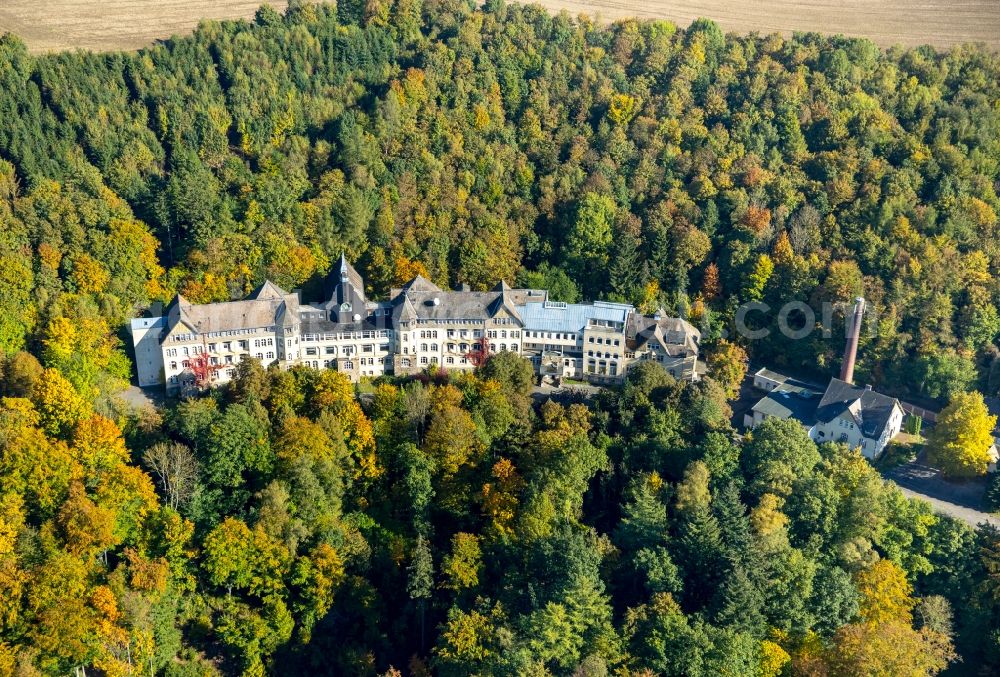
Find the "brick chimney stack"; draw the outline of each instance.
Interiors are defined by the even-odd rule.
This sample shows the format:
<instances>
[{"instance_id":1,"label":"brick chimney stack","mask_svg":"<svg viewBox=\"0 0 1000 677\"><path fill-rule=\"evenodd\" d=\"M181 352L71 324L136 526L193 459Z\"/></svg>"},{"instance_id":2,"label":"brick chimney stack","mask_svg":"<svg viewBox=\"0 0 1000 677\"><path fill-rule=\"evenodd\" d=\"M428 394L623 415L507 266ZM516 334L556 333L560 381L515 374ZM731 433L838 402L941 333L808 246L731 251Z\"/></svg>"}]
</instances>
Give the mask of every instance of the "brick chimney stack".
<instances>
[{"instance_id":1,"label":"brick chimney stack","mask_svg":"<svg viewBox=\"0 0 1000 677\"><path fill-rule=\"evenodd\" d=\"M857 351L865 306L865 300L861 297L857 297L853 315L847 339L847 343L841 368L840 379L848 383L853 383L854 369L857 355Z\"/></svg>"}]
</instances>

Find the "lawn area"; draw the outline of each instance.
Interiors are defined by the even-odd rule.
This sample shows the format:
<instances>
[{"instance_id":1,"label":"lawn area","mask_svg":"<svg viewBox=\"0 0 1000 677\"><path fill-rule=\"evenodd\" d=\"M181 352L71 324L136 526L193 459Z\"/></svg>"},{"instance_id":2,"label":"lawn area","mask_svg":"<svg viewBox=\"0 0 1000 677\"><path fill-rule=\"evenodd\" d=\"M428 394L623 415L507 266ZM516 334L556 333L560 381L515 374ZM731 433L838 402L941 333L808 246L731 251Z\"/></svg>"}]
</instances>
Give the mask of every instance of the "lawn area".
<instances>
[{"instance_id":1,"label":"lawn area","mask_svg":"<svg viewBox=\"0 0 1000 677\"><path fill-rule=\"evenodd\" d=\"M907 433L900 433L890 442L883 453L875 462L875 466L881 470L885 470L899 466L914 460L923 448L925 442L924 438Z\"/></svg>"}]
</instances>

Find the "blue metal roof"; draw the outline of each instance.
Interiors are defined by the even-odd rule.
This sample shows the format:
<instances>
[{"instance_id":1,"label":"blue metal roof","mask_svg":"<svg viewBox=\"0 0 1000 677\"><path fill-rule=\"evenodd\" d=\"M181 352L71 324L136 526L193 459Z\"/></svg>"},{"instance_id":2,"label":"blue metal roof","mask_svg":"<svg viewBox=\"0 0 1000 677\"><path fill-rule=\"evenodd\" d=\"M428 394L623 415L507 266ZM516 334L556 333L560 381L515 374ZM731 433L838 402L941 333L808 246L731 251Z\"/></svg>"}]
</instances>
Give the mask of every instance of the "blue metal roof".
<instances>
[{"instance_id":1,"label":"blue metal roof","mask_svg":"<svg viewBox=\"0 0 1000 677\"><path fill-rule=\"evenodd\" d=\"M572 304L551 302L532 302L517 307L525 330L533 330L563 332L577 332L582 330L591 319L613 322L624 323L634 307L624 304L598 301L592 304Z\"/></svg>"}]
</instances>

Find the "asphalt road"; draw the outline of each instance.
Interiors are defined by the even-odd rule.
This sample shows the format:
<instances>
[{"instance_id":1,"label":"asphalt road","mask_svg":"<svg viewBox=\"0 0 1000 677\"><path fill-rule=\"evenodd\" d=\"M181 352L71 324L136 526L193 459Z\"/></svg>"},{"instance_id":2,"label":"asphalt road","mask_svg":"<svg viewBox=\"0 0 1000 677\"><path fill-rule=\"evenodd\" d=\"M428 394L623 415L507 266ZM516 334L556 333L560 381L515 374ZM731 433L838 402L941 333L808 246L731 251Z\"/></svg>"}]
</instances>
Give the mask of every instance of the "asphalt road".
<instances>
[{"instance_id":1,"label":"asphalt road","mask_svg":"<svg viewBox=\"0 0 1000 677\"><path fill-rule=\"evenodd\" d=\"M949 481L944 478L940 470L926 464L923 451L919 457L913 461L885 471L884 476L898 485L905 495L924 500L931 504L936 511L966 522L973 526L985 522L1000 527L1000 518L981 510L983 497L987 481L985 477L963 481Z\"/></svg>"},{"instance_id":2,"label":"asphalt road","mask_svg":"<svg viewBox=\"0 0 1000 677\"><path fill-rule=\"evenodd\" d=\"M937 499L931 496L914 491L899 484L900 491L906 496L928 502L937 512L965 522L974 528L982 523L987 523L1000 528L1000 519L993 515Z\"/></svg>"}]
</instances>

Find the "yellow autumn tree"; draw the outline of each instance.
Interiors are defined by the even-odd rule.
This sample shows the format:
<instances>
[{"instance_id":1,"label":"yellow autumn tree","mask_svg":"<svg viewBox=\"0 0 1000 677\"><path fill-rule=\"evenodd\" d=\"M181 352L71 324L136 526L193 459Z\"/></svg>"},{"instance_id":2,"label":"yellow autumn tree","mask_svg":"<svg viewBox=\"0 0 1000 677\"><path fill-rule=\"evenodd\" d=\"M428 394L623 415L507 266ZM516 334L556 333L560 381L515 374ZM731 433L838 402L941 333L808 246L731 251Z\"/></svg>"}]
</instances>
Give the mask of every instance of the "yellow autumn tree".
<instances>
[{"instance_id":1,"label":"yellow autumn tree","mask_svg":"<svg viewBox=\"0 0 1000 677\"><path fill-rule=\"evenodd\" d=\"M87 495L82 485L75 482L70 489L68 498L59 511L58 521L62 529L67 551L80 557L91 557L116 545L114 530L114 516L110 511L95 504Z\"/></svg>"},{"instance_id":2,"label":"yellow autumn tree","mask_svg":"<svg viewBox=\"0 0 1000 677\"><path fill-rule=\"evenodd\" d=\"M782 674L784 668L791 660L790 656L779 644L765 639L761 644L761 650L760 673L761 677L777 677Z\"/></svg>"},{"instance_id":3,"label":"yellow autumn tree","mask_svg":"<svg viewBox=\"0 0 1000 677\"><path fill-rule=\"evenodd\" d=\"M29 401L21 398L4 398L0 403L0 433L5 439L3 454L0 454L0 476L4 490L21 495L26 503L42 514L49 515L65 500L71 483L83 477L83 469L70 452L68 447L63 441L50 439L39 426L41 419L38 413Z\"/></svg>"},{"instance_id":4,"label":"yellow autumn tree","mask_svg":"<svg viewBox=\"0 0 1000 677\"><path fill-rule=\"evenodd\" d=\"M379 462L376 455L374 429L370 420L364 413L354 395L354 386L345 374L332 370L322 370L316 376L308 403L315 412L330 412L340 423L345 441L355 463L355 478L374 479L382 475L385 469Z\"/></svg>"},{"instance_id":5,"label":"yellow autumn tree","mask_svg":"<svg viewBox=\"0 0 1000 677\"><path fill-rule=\"evenodd\" d=\"M129 453L119 427L115 422L103 416L95 414L77 423L73 434L72 447L76 458L83 466L88 477L92 479L118 465L129 462Z\"/></svg>"},{"instance_id":6,"label":"yellow autumn tree","mask_svg":"<svg viewBox=\"0 0 1000 677\"><path fill-rule=\"evenodd\" d=\"M84 294L99 293L104 291L110 280L110 274L101 264L88 254L84 253L73 259L73 269L71 278L79 291Z\"/></svg>"},{"instance_id":7,"label":"yellow autumn tree","mask_svg":"<svg viewBox=\"0 0 1000 677\"><path fill-rule=\"evenodd\" d=\"M929 435L927 448L930 462L943 470L945 474L954 477L971 477L985 474L991 459L991 450L994 444L993 432L998 418L990 415L981 392L957 393L941 413L934 428Z\"/></svg>"},{"instance_id":8,"label":"yellow autumn tree","mask_svg":"<svg viewBox=\"0 0 1000 677\"><path fill-rule=\"evenodd\" d=\"M843 626L834 634L832 646L826 661L827 674L831 677L854 677L858 675L868 675L874 677L923 677L939 674L956 656L951 642L946 635L927 628L916 630L906 623L893 621L877 625L868 623L850 624Z\"/></svg>"},{"instance_id":9,"label":"yellow autumn tree","mask_svg":"<svg viewBox=\"0 0 1000 677\"><path fill-rule=\"evenodd\" d=\"M911 597L912 587L907 580L905 572L897 565L889 560L883 558L870 567L859 572L855 577L856 586L861 596L859 608L859 617L866 622L876 624L892 621L902 622L908 624L912 623L912 611L916 601Z\"/></svg>"},{"instance_id":10,"label":"yellow autumn tree","mask_svg":"<svg viewBox=\"0 0 1000 677\"><path fill-rule=\"evenodd\" d=\"M442 562L442 572L446 578L444 586L455 590L460 590L476 586L479 581L479 574L482 567L481 551L478 537L473 534L459 532L452 537L452 551L445 556Z\"/></svg>"},{"instance_id":11,"label":"yellow autumn tree","mask_svg":"<svg viewBox=\"0 0 1000 677\"><path fill-rule=\"evenodd\" d=\"M299 557L294 566L293 581L298 588L300 601L296 604L296 610L300 615L300 633L305 642L309 640L313 626L332 606L335 592L345 577L344 562L335 549L327 543L320 543L305 556Z\"/></svg>"},{"instance_id":12,"label":"yellow autumn tree","mask_svg":"<svg viewBox=\"0 0 1000 677\"><path fill-rule=\"evenodd\" d=\"M746 352L742 347L725 340L720 340L715 349L708 355L707 360L710 375L722 386L729 398L734 398L738 395L740 386L746 375L749 358Z\"/></svg>"},{"instance_id":13,"label":"yellow autumn tree","mask_svg":"<svg viewBox=\"0 0 1000 677\"><path fill-rule=\"evenodd\" d=\"M479 448L479 441L476 435L476 426L470 414L459 406L462 400L462 393L454 385L434 386L430 391L431 409L431 420L424 441L424 451L436 460L439 469L444 476L452 476L467 464L474 464L476 453Z\"/></svg>"},{"instance_id":14,"label":"yellow autumn tree","mask_svg":"<svg viewBox=\"0 0 1000 677\"><path fill-rule=\"evenodd\" d=\"M513 463L508 459L502 458L493 465L491 474L495 481L484 484L481 492L483 511L490 520L490 530L501 537L508 537L514 535L513 522L518 504L518 494L524 483Z\"/></svg>"}]
</instances>

